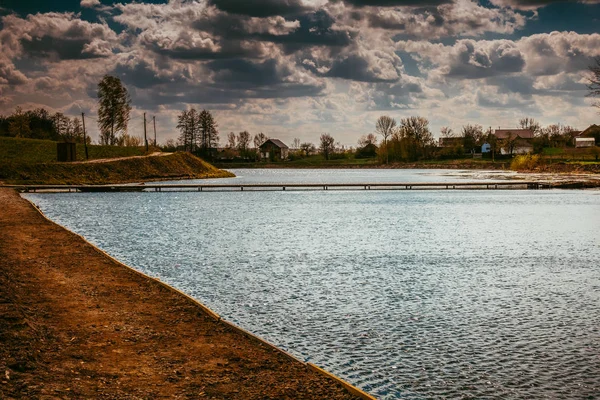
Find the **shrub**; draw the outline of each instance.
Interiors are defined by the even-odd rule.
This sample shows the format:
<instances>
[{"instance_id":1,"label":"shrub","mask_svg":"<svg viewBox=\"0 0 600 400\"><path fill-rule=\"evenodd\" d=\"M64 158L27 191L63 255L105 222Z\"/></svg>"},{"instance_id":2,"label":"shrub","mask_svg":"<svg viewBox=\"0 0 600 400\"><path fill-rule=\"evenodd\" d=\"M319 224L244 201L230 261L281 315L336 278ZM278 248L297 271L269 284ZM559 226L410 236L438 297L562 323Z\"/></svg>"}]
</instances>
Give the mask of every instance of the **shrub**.
<instances>
[{"instance_id":1,"label":"shrub","mask_svg":"<svg viewBox=\"0 0 600 400\"><path fill-rule=\"evenodd\" d=\"M538 155L527 154L525 155L517 155L511 163L511 170L532 170L538 167L542 164L542 158Z\"/></svg>"}]
</instances>

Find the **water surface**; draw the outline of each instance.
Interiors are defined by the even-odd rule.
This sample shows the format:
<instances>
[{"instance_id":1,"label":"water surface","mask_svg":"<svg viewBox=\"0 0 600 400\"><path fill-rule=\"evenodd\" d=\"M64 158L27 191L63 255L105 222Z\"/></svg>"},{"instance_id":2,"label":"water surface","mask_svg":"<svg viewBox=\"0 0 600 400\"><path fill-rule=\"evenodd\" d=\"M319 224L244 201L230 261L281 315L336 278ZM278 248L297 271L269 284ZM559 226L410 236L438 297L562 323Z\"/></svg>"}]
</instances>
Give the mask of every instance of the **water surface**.
<instances>
[{"instance_id":1,"label":"water surface","mask_svg":"<svg viewBox=\"0 0 600 400\"><path fill-rule=\"evenodd\" d=\"M117 258L194 296L228 319L304 359L321 366L382 399L477 398L539 398L568 399L595 398L600 392L600 191L344 191L337 191L269 192L28 194L50 218L91 240ZM366 178L407 182L465 178L453 171L345 170L335 174L328 171L261 170L242 174L248 182L312 182L317 178L329 182L363 182Z\"/></svg>"}]
</instances>

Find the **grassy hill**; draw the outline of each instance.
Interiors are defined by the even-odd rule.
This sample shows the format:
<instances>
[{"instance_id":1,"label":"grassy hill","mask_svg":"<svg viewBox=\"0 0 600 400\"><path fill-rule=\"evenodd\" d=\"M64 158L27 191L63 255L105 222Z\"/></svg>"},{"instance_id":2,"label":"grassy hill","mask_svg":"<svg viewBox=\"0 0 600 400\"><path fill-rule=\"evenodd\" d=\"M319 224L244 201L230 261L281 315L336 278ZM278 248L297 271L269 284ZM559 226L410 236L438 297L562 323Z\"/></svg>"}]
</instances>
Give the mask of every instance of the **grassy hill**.
<instances>
[{"instance_id":1,"label":"grassy hill","mask_svg":"<svg viewBox=\"0 0 600 400\"><path fill-rule=\"evenodd\" d=\"M56 162L57 157L57 142L48 140L28 139L5 137L0 137L0 164L8 162L24 163L24 164ZM130 147L114 146L88 145L88 154L90 160L96 159L135 156L140 156L145 154L145 147ZM83 144L76 144L77 160L81 161L85 160L85 149Z\"/></svg>"},{"instance_id":2,"label":"grassy hill","mask_svg":"<svg viewBox=\"0 0 600 400\"><path fill-rule=\"evenodd\" d=\"M216 168L210 164L188 153L177 153L161 156L138 157L125 159L117 159L113 161L64 163L56 162L56 142L42 140L7 138L0 138L0 181L9 184L96 184L123 183L171 179L194 179L228 177L234 174ZM144 147L88 146L90 159L95 159L140 156L145 154ZM78 160L85 159L83 145L77 145Z\"/></svg>"}]
</instances>

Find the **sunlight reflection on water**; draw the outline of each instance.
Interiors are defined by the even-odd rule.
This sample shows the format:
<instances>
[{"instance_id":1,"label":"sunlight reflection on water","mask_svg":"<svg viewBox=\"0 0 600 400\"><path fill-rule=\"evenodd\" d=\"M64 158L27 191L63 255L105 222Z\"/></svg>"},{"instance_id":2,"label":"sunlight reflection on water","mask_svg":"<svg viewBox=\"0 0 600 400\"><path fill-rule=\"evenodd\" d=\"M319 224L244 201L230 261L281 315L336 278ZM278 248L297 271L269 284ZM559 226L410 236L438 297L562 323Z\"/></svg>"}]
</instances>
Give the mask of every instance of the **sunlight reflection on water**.
<instances>
[{"instance_id":1,"label":"sunlight reflection on water","mask_svg":"<svg viewBox=\"0 0 600 400\"><path fill-rule=\"evenodd\" d=\"M27 194L50 218L89 239L119 259L194 296L225 317L300 357L320 365L380 398L594 398L600 391L600 268L600 191L314 191L306 192L128 193L80 194ZM336 172L342 182L370 179L417 180L465 179L459 176L432 171L402 173L376 170L356 171ZM262 170L239 179L288 181L322 179L332 182L336 174L285 170Z\"/></svg>"}]
</instances>

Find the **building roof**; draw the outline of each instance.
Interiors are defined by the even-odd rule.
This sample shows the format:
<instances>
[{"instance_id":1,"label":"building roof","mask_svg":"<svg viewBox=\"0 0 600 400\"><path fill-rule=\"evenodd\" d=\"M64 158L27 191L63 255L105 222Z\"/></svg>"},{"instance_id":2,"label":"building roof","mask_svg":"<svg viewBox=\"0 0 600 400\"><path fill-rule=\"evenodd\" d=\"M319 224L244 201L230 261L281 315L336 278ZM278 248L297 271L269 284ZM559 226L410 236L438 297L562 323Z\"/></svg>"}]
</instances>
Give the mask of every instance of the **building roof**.
<instances>
[{"instance_id":1,"label":"building roof","mask_svg":"<svg viewBox=\"0 0 600 400\"><path fill-rule=\"evenodd\" d=\"M509 137L513 137L517 136L522 139L534 139L534 131L530 129L496 129L494 135L499 139L505 139Z\"/></svg>"},{"instance_id":2,"label":"building roof","mask_svg":"<svg viewBox=\"0 0 600 400\"><path fill-rule=\"evenodd\" d=\"M283 142L278 139L269 139L266 141L261 145L260 146L261 148L270 142L272 144L282 149L289 149L289 147L283 143Z\"/></svg>"},{"instance_id":3,"label":"building roof","mask_svg":"<svg viewBox=\"0 0 600 400\"><path fill-rule=\"evenodd\" d=\"M578 136L582 136L584 137L589 135L593 135L596 132L600 131L600 126L596 125L597 124L593 124L588 127L588 128L581 132L582 133Z\"/></svg>"}]
</instances>

